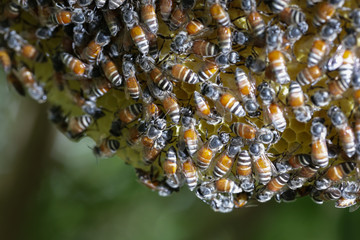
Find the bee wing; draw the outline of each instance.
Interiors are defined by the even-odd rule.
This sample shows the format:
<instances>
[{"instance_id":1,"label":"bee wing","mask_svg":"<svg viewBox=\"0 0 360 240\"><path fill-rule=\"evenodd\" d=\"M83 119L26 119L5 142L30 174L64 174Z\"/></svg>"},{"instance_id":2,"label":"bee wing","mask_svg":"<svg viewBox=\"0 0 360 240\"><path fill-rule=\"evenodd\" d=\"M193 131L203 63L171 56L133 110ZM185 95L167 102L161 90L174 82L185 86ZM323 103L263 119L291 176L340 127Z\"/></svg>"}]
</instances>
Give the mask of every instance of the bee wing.
<instances>
[{"instance_id":1,"label":"bee wing","mask_svg":"<svg viewBox=\"0 0 360 240\"><path fill-rule=\"evenodd\" d=\"M343 45L344 44L340 44L333 55L330 57L326 64L326 67L328 71L333 71L337 69L342 65L343 61L343 57L342 57L345 50L345 49Z\"/></svg>"},{"instance_id":2,"label":"bee wing","mask_svg":"<svg viewBox=\"0 0 360 240\"><path fill-rule=\"evenodd\" d=\"M360 202L359 202L354 205L349 207L349 212L353 212L357 210L360 206Z\"/></svg>"}]
</instances>

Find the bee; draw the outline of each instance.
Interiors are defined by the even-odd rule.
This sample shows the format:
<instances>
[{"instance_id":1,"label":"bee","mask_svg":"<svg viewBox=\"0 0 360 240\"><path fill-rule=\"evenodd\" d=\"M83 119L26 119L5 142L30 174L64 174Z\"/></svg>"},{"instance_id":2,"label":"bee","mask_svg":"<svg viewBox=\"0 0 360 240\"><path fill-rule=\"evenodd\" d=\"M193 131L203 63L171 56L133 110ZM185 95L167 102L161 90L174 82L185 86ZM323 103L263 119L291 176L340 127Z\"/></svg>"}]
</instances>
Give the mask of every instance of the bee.
<instances>
[{"instance_id":1,"label":"bee","mask_svg":"<svg viewBox=\"0 0 360 240\"><path fill-rule=\"evenodd\" d=\"M208 120L209 123L213 123L214 124L217 122L221 121L217 115L212 112L208 103L205 99L199 92L195 91L194 92L194 101L195 105L197 112L196 110L197 115L204 119Z\"/></svg>"},{"instance_id":2,"label":"bee","mask_svg":"<svg viewBox=\"0 0 360 240\"><path fill-rule=\"evenodd\" d=\"M155 34L156 34L159 28L157 17L155 12L154 1L155 0L145 0L141 1L141 17L143 21L147 26L150 31L151 32Z\"/></svg>"},{"instance_id":3,"label":"bee","mask_svg":"<svg viewBox=\"0 0 360 240\"><path fill-rule=\"evenodd\" d=\"M359 207L357 206L356 205L358 202L357 198L350 198L340 197L335 204L335 207L338 208L344 208L353 207L356 206L356 209ZM352 208L350 210L351 212Z\"/></svg>"},{"instance_id":4,"label":"bee","mask_svg":"<svg viewBox=\"0 0 360 240\"><path fill-rule=\"evenodd\" d=\"M210 13L212 17L217 23L218 24L222 26L229 26L230 22L230 20L229 16L222 6L216 1L212 2L210 8Z\"/></svg>"},{"instance_id":5,"label":"bee","mask_svg":"<svg viewBox=\"0 0 360 240\"><path fill-rule=\"evenodd\" d=\"M286 171L294 170L310 165L311 161L311 156L308 154L295 154L297 155L293 155L285 162L277 162L276 165L277 170L281 173L288 172Z\"/></svg>"},{"instance_id":6,"label":"bee","mask_svg":"<svg viewBox=\"0 0 360 240\"><path fill-rule=\"evenodd\" d=\"M266 26L264 21L262 17L259 12L255 11L252 11L247 17L248 24L249 24L255 38L260 38L262 39L264 37L265 31Z\"/></svg>"},{"instance_id":7,"label":"bee","mask_svg":"<svg viewBox=\"0 0 360 240\"><path fill-rule=\"evenodd\" d=\"M355 135L353 130L348 123L347 118L343 112L337 107L336 106L332 106L328 111L328 115L330 118L332 123L335 127L337 131L339 136L340 142L345 153L349 158L353 156L355 153L356 144L355 141Z\"/></svg>"},{"instance_id":8,"label":"bee","mask_svg":"<svg viewBox=\"0 0 360 240\"><path fill-rule=\"evenodd\" d=\"M323 190L328 188L334 183L339 181L344 178L348 175L355 169L356 165L355 163L351 162L345 162L334 166L331 166L327 171L324 176L323 176L319 179L315 181L315 186L317 190Z\"/></svg>"},{"instance_id":9,"label":"bee","mask_svg":"<svg viewBox=\"0 0 360 240\"><path fill-rule=\"evenodd\" d=\"M290 0L272 0L270 3L270 7L273 13L277 14L282 12L285 8L287 8L290 2Z\"/></svg>"},{"instance_id":10,"label":"bee","mask_svg":"<svg viewBox=\"0 0 360 240\"><path fill-rule=\"evenodd\" d=\"M279 51L278 50L274 50L268 54L269 63L272 70L274 74L276 81L277 82L281 84L286 84L290 82L290 78L287 71L284 55Z\"/></svg>"},{"instance_id":11,"label":"bee","mask_svg":"<svg viewBox=\"0 0 360 240\"><path fill-rule=\"evenodd\" d=\"M243 190L238 186L237 186L235 182L229 179L225 178L221 178L221 179L216 180L215 185L217 191L221 193L232 193L234 194L239 193Z\"/></svg>"},{"instance_id":12,"label":"bee","mask_svg":"<svg viewBox=\"0 0 360 240\"><path fill-rule=\"evenodd\" d=\"M141 139L141 138L145 133L147 130L147 124L144 122L143 122L138 125L136 125L130 128L128 132L128 135L126 141L129 146L133 146L139 143ZM121 135L121 126L117 125L116 122L112 122L116 124L112 126L110 132L112 135L117 137Z\"/></svg>"},{"instance_id":13,"label":"bee","mask_svg":"<svg viewBox=\"0 0 360 240\"><path fill-rule=\"evenodd\" d=\"M162 104L164 108L166 113L169 114L170 117L173 123L177 124L180 120L180 108L179 103L178 103L176 98L170 94L167 94L162 100Z\"/></svg>"},{"instance_id":14,"label":"bee","mask_svg":"<svg viewBox=\"0 0 360 240\"><path fill-rule=\"evenodd\" d=\"M180 180L177 174L178 168L177 162L176 151L174 147L172 146L168 149L167 153L166 158L163 164L163 168L167 179L166 181L168 185L174 188L175 188L179 187L180 183Z\"/></svg>"},{"instance_id":15,"label":"bee","mask_svg":"<svg viewBox=\"0 0 360 240\"><path fill-rule=\"evenodd\" d=\"M93 117L95 120L100 118L104 116L105 115L103 111L101 109L96 106L96 102L92 100L94 99L89 100L84 98L83 93L75 90L70 90L70 95L71 99L74 103L75 104L81 108L83 112Z\"/></svg>"},{"instance_id":16,"label":"bee","mask_svg":"<svg viewBox=\"0 0 360 240\"><path fill-rule=\"evenodd\" d=\"M149 55L153 58L155 59L158 58L159 54L159 51L157 39L157 35L153 33L149 32L146 32L146 38L148 39L149 43Z\"/></svg>"},{"instance_id":17,"label":"bee","mask_svg":"<svg viewBox=\"0 0 360 240\"><path fill-rule=\"evenodd\" d=\"M145 147L144 149L143 158L143 162L147 165L149 165L153 163L160 154L162 149L160 146L156 145L153 146L148 148L149 147Z\"/></svg>"},{"instance_id":18,"label":"bee","mask_svg":"<svg viewBox=\"0 0 360 240\"><path fill-rule=\"evenodd\" d=\"M170 195L172 191L171 190L167 185L163 184L163 182L160 182L156 180L154 180L152 174L144 171L140 169L136 169L136 174L140 183L141 183L153 191L157 191L159 195L164 197Z\"/></svg>"},{"instance_id":19,"label":"bee","mask_svg":"<svg viewBox=\"0 0 360 240\"><path fill-rule=\"evenodd\" d=\"M322 72L318 65L315 65L310 67L306 67L301 71L299 72L296 78L297 83L298 83L302 86L309 85L307 84L311 84L313 85L317 83L319 79L322 75Z\"/></svg>"},{"instance_id":20,"label":"bee","mask_svg":"<svg viewBox=\"0 0 360 240\"><path fill-rule=\"evenodd\" d=\"M199 80L200 82L204 82L208 80L216 74L219 69L218 65L211 61L204 61L203 65L200 69L198 73Z\"/></svg>"},{"instance_id":21,"label":"bee","mask_svg":"<svg viewBox=\"0 0 360 240\"><path fill-rule=\"evenodd\" d=\"M290 84L289 89L289 93L287 97L287 101L289 106L292 108L295 115L295 118L300 122L307 122L311 119L312 115L312 112L310 106L305 106L305 97L303 92L299 83L293 80Z\"/></svg>"},{"instance_id":22,"label":"bee","mask_svg":"<svg viewBox=\"0 0 360 240\"><path fill-rule=\"evenodd\" d=\"M195 73L189 68L181 64L176 64L171 67L171 74L176 80L185 82L186 83L190 84L194 84L198 83L199 79L198 75Z\"/></svg>"},{"instance_id":23,"label":"bee","mask_svg":"<svg viewBox=\"0 0 360 240\"><path fill-rule=\"evenodd\" d=\"M303 22L305 22L305 14L298 8L291 7L287 7L283 9L279 15L280 16L280 20L284 22L289 25L294 24L299 24Z\"/></svg>"},{"instance_id":24,"label":"bee","mask_svg":"<svg viewBox=\"0 0 360 240\"><path fill-rule=\"evenodd\" d=\"M329 188L323 191L316 191L311 194L312 199L315 203L319 204L323 204L325 200L326 201L330 201L339 199L341 196L341 191L337 188Z\"/></svg>"},{"instance_id":25,"label":"bee","mask_svg":"<svg viewBox=\"0 0 360 240\"><path fill-rule=\"evenodd\" d=\"M203 40L196 40L192 42L192 49L193 53L198 55L202 57L211 57L217 55L218 51L218 49L216 45L210 42Z\"/></svg>"},{"instance_id":26,"label":"bee","mask_svg":"<svg viewBox=\"0 0 360 240\"><path fill-rule=\"evenodd\" d=\"M90 115L83 115L81 116L69 117L68 124L68 126L66 134L70 139L78 139L83 136L83 134L88 128L92 123L93 121Z\"/></svg>"},{"instance_id":27,"label":"bee","mask_svg":"<svg viewBox=\"0 0 360 240\"><path fill-rule=\"evenodd\" d=\"M84 7L88 6L94 1L92 0L77 0L77 4L78 2L79 6Z\"/></svg>"},{"instance_id":28,"label":"bee","mask_svg":"<svg viewBox=\"0 0 360 240\"><path fill-rule=\"evenodd\" d=\"M277 49L279 49L279 46L281 46L283 39L284 32L281 30L279 26L275 25L267 28L266 31L265 37L266 47L269 53Z\"/></svg>"},{"instance_id":29,"label":"bee","mask_svg":"<svg viewBox=\"0 0 360 240\"><path fill-rule=\"evenodd\" d=\"M110 41L110 37L106 35L101 31L99 31L96 36L94 40L90 41L86 47L84 49L81 56L83 60L90 64L94 64L98 59L102 51L102 48L107 45Z\"/></svg>"},{"instance_id":30,"label":"bee","mask_svg":"<svg viewBox=\"0 0 360 240\"><path fill-rule=\"evenodd\" d=\"M188 152L190 156L193 156L194 154L197 150L201 140L199 135L196 129L196 120L192 117L187 114L182 116L181 122L182 126L182 133L183 141Z\"/></svg>"},{"instance_id":31,"label":"bee","mask_svg":"<svg viewBox=\"0 0 360 240\"><path fill-rule=\"evenodd\" d=\"M326 143L326 138L327 130L325 126L322 123L313 121L311 128L312 140L312 148L311 155L312 163L316 166L323 168L327 166L328 166L329 161L328 156L328 149Z\"/></svg>"},{"instance_id":32,"label":"bee","mask_svg":"<svg viewBox=\"0 0 360 240\"><path fill-rule=\"evenodd\" d=\"M308 56L307 65L308 67L312 67L319 64L320 61L328 54L329 50L329 45L323 40L318 39L313 42L313 43Z\"/></svg>"},{"instance_id":33,"label":"bee","mask_svg":"<svg viewBox=\"0 0 360 240\"><path fill-rule=\"evenodd\" d=\"M212 135L207 142L203 145L201 147L196 153L197 165L200 170L206 170L209 166L216 153L223 147L223 144L221 140L218 135Z\"/></svg>"},{"instance_id":34,"label":"bee","mask_svg":"<svg viewBox=\"0 0 360 240\"><path fill-rule=\"evenodd\" d=\"M188 35L193 36L194 36L202 32L205 28L204 24L199 20L197 19L193 19L187 23L186 28Z\"/></svg>"},{"instance_id":35,"label":"bee","mask_svg":"<svg viewBox=\"0 0 360 240\"><path fill-rule=\"evenodd\" d=\"M108 28L111 35L111 36L115 37L118 33L120 30L120 24L117 19L117 17L114 12L108 11L104 11L103 14L104 17Z\"/></svg>"},{"instance_id":36,"label":"bee","mask_svg":"<svg viewBox=\"0 0 360 240\"><path fill-rule=\"evenodd\" d=\"M94 81L89 86L85 86L85 89L87 89L88 95L90 98L94 98L96 99L101 97L105 95L111 88L112 87L110 83L106 80L102 78Z\"/></svg>"},{"instance_id":37,"label":"bee","mask_svg":"<svg viewBox=\"0 0 360 240\"><path fill-rule=\"evenodd\" d=\"M265 112L266 116L274 126L277 131L283 132L286 128L287 123L282 110L279 105L274 102L273 102L265 108Z\"/></svg>"},{"instance_id":38,"label":"bee","mask_svg":"<svg viewBox=\"0 0 360 240\"><path fill-rule=\"evenodd\" d=\"M221 52L226 53L230 52L232 49L232 34L230 28L225 26L219 26L217 30L217 35L219 46Z\"/></svg>"},{"instance_id":39,"label":"bee","mask_svg":"<svg viewBox=\"0 0 360 240\"><path fill-rule=\"evenodd\" d=\"M127 124L132 122L136 120L142 112L143 108L142 104L138 103L137 103L130 105L120 110L115 113L115 117L121 121L122 123Z\"/></svg>"},{"instance_id":40,"label":"bee","mask_svg":"<svg viewBox=\"0 0 360 240\"><path fill-rule=\"evenodd\" d=\"M63 133L65 133L68 127L68 117L66 116L65 115L61 106L54 105L53 107L52 105L48 111L48 119Z\"/></svg>"},{"instance_id":41,"label":"bee","mask_svg":"<svg viewBox=\"0 0 360 240\"><path fill-rule=\"evenodd\" d=\"M187 52L191 47L192 46L192 42L188 36L187 32L183 31L180 31L174 38L170 46L170 50L178 54L183 54Z\"/></svg>"},{"instance_id":42,"label":"bee","mask_svg":"<svg viewBox=\"0 0 360 240\"><path fill-rule=\"evenodd\" d=\"M318 90L311 96L311 100L314 105L318 107L322 107L328 105L331 99L330 97L330 93L328 91L324 90Z\"/></svg>"},{"instance_id":43,"label":"bee","mask_svg":"<svg viewBox=\"0 0 360 240\"><path fill-rule=\"evenodd\" d=\"M234 144L232 141L229 146L227 148L217 159L215 167L214 166L213 174L216 178L220 178L225 176L230 170L231 169L235 159L235 157L238 153L240 150L240 145L238 144Z\"/></svg>"},{"instance_id":44,"label":"bee","mask_svg":"<svg viewBox=\"0 0 360 240\"><path fill-rule=\"evenodd\" d=\"M117 140L106 138L102 140L99 145L98 145L93 148L93 152L96 157L103 158L108 158L114 156L114 155L119 148L120 147L120 143Z\"/></svg>"},{"instance_id":45,"label":"bee","mask_svg":"<svg viewBox=\"0 0 360 240\"><path fill-rule=\"evenodd\" d=\"M105 5L107 1L108 0L95 0L96 7L99 9L103 8Z\"/></svg>"},{"instance_id":46,"label":"bee","mask_svg":"<svg viewBox=\"0 0 360 240\"><path fill-rule=\"evenodd\" d=\"M160 0L159 3L160 14L164 22L168 22L170 16L172 11L173 5L173 0Z\"/></svg>"},{"instance_id":47,"label":"bee","mask_svg":"<svg viewBox=\"0 0 360 240\"><path fill-rule=\"evenodd\" d=\"M330 1L322 2L316 5L316 11L313 20L313 25L317 27L321 26L323 24L333 17L336 11L336 9L342 7L343 3L344 5L344 0L328 0Z\"/></svg>"},{"instance_id":48,"label":"bee","mask_svg":"<svg viewBox=\"0 0 360 240\"><path fill-rule=\"evenodd\" d=\"M137 13L134 9L134 7L132 4L128 3L125 3L121 8L123 20L128 29L130 29L134 27L134 25L138 25L138 20L139 18ZM136 32L137 31L138 32L141 30L143 33L143 30L137 28Z\"/></svg>"},{"instance_id":49,"label":"bee","mask_svg":"<svg viewBox=\"0 0 360 240\"><path fill-rule=\"evenodd\" d=\"M72 12L70 11L63 10L59 10L51 14L49 18L48 25L65 25L63 26L70 24L72 21Z\"/></svg>"},{"instance_id":50,"label":"bee","mask_svg":"<svg viewBox=\"0 0 360 240\"><path fill-rule=\"evenodd\" d=\"M289 188L293 190L297 189L303 186L303 185L307 180L311 178L316 174L320 167L312 164L312 163L308 165L300 168L299 171L296 172L290 180L288 184Z\"/></svg>"},{"instance_id":51,"label":"bee","mask_svg":"<svg viewBox=\"0 0 360 240\"><path fill-rule=\"evenodd\" d=\"M215 84L208 83L204 82L202 85L201 89L201 93L214 101L216 101L225 109L233 114L238 117L244 117L246 114L244 109L241 105L239 101L237 101L235 97L228 91L221 89Z\"/></svg>"},{"instance_id":52,"label":"bee","mask_svg":"<svg viewBox=\"0 0 360 240\"><path fill-rule=\"evenodd\" d=\"M252 172L253 174L252 167L252 163L251 158L248 151L246 150L242 150L239 154L236 169L236 176L240 181L240 185L242 189L246 192L250 192L254 189L254 185L252 177Z\"/></svg>"},{"instance_id":53,"label":"bee","mask_svg":"<svg viewBox=\"0 0 360 240\"><path fill-rule=\"evenodd\" d=\"M26 58L32 60L36 61L37 62L44 62L45 58L45 55L41 54L33 45L27 43L23 43L21 47L21 55Z\"/></svg>"},{"instance_id":54,"label":"bee","mask_svg":"<svg viewBox=\"0 0 360 240\"><path fill-rule=\"evenodd\" d=\"M259 202L265 202L270 200L274 194L275 194L283 189L289 180L290 179L290 175L287 173L283 173L278 176L273 178L267 183L266 187L261 190L260 191L257 195L256 197Z\"/></svg>"},{"instance_id":55,"label":"bee","mask_svg":"<svg viewBox=\"0 0 360 240\"><path fill-rule=\"evenodd\" d=\"M130 35L133 41L137 47L140 52L145 55L147 55L149 52L149 42L146 37L145 33L143 29L140 25L134 25L130 30Z\"/></svg>"},{"instance_id":56,"label":"bee","mask_svg":"<svg viewBox=\"0 0 360 240\"><path fill-rule=\"evenodd\" d=\"M156 118L161 114L161 110L159 109L158 105L154 103L154 100L152 96L151 96L148 88L145 88L142 95L142 99L144 103L144 115L145 120L157 119Z\"/></svg>"},{"instance_id":57,"label":"bee","mask_svg":"<svg viewBox=\"0 0 360 240\"><path fill-rule=\"evenodd\" d=\"M63 52L61 53L60 54L60 58L63 64L73 72L76 76L81 76L79 77L86 75L87 67L82 61L68 53Z\"/></svg>"},{"instance_id":58,"label":"bee","mask_svg":"<svg viewBox=\"0 0 360 240\"><path fill-rule=\"evenodd\" d=\"M260 184L267 184L271 179L271 178L276 171L275 168L270 160L267 156L265 152L265 149L263 144L256 143L252 143L249 147L249 153L252 159L254 168L256 171L258 175L258 180Z\"/></svg>"},{"instance_id":59,"label":"bee","mask_svg":"<svg viewBox=\"0 0 360 240\"><path fill-rule=\"evenodd\" d=\"M193 191L197 185L198 177L197 170L196 172L196 167L193 162L189 157L185 162L182 163L182 173L188 186L191 192L192 191Z\"/></svg>"},{"instance_id":60,"label":"bee","mask_svg":"<svg viewBox=\"0 0 360 240\"><path fill-rule=\"evenodd\" d=\"M169 24L169 28L171 31L175 31L177 29L186 22L187 16L186 17L186 12L183 10L178 6L172 11L170 18Z\"/></svg>"},{"instance_id":61,"label":"bee","mask_svg":"<svg viewBox=\"0 0 360 240\"><path fill-rule=\"evenodd\" d=\"M217 56L215 58L215 63L223 69L224 69L230 66L230 65L234 65L239 61L240 57L239 53L236 51L232 51L228 53L221 53Z\"/></svg>"},{"instance_id":62,"label":"bee","mask_svg":"<svg viewBox=\"0 0 360 240\"><path fill-rule=\"evenodd\" d=\"M359 9L354 9L350 14L349 16L352 21L352 25L358 33L360 30L360 13Z\"/></svg>"},{"instance_id":63,"label":"bee","mask_svg":"<svg viewBox=\"0 0 360 240\"><path fill-rule=\"evenodd\" d=\"M114 87L118 87L122 85L123 80L114 62L108 57L104 57L104 58L101 62L101 66L106 78L107 79L111 82Z\"/></svg>"},{"instance_id":64,"label":"bee","mask_svg":"<svg viewBox=\"0 0 360 240\"><path fill-rule=\"evenodd\" d=\"M113 10L118 8L126 1L124 0L109 0L108 2L108 6L110 10Z\"/></svg>"},{"instance_id":65,"label":"bee","mask_svg":"<svg viewBox=\"0 0 360 240\"><path fill-rule=\"evenodd\" d=\"M13 19L17 18L19 16L21 7L17 4L11 1L12 2L7 3L5 7L4 14L6 18Z\"/></svg>"},{"instance_id":66,"label":"bee","mask_svg":"<svg viewBox=\"0 0 360 240\"><path fill-rule=\"evenodd\" d=\"M166 91L172 91L173 87L173 85L171 81L169 81L163 73L161 69L156 67L153 67L149 74L150 78L161 90Z\"/></svg>"},{"instance_id":67,"label":"bee","mask_svg":"<svg viewBox=\"0 0 360 240\"><path fill-rule=\"evenodd\" d=\"M262 129L258 129L256 133L256 141L257 141L263 144L273 144L277 143L280 138L280 135L277 130L271 130L267 128L260 128Z\"/></svg>"},{"instance_id":68,"label":"bee","mask_svg":"<svg viewBox=\"0 0 360 240\"><path fill-rule=\"evenodd\" d=\"M241 208L245 206L248 202L248 198L249 198L247 193L241 192L243 193L239 193L235 195L234 200L234 207L237 208Z\"/></svg>"},{"instance_id":69,"label":"bee","mask_svg":"<svg viewBox=\"0 0 360 240\"><path fill-rule=\"evenodd\" d=\"M351 82L351 78L354 72L355 58L354 53L350 50L345 50L342 57L343 59L343 61L341 65L338 70L339 71L339 75L342 81L349 84ZM344 83L343 85L345 85Z\"/></svg>"},{"instance_id":70,"label":"bee","mask_svg":"<svg viewBox=\"0 0 360 240\"><path fill-rule=\"evenodd\" d=\"M12 64L11 61L10 57L8 53L4 48L0 48L0 62L5 72L5 73L9 73L11 69Z\"/></svg>"},{"instance_id":71,"label":"bee","mask_svg":"<svg viewBox=\"0 0 360 240\"><path fill-rule=\"evenodd\" d=\"M124 55L122 65L122 71L124 75L125 79L125 89L127 97L129 97L137 101L140 97L141 89L138 81L135 74L136 70L134 64L133 64L130 56L130 59L127 59L127 56Z\"/></svg>"},{"instance_id":72,"label":"bee","mask_svg":"<svg viewBox=\"0 0 360 240\"><path fill-rule=\"evenodd\" d=\"M257 130L256 128L250 125L239 122L238 122L231 124L230 128L236 135L241 137L247 140L254 140L256 136Z\"/></svg>"},{"instance_id":73,"label":"bee","mask_svg":"<svg viewBox=\"0 0 360 240\"><path fill-rule=\"evenodd\" d=\"M302 22L298 24L293 24L289 26L288 26L283 35L282 44L281 49L286 50L293 47L296 41L297 41L307 32L309 27L307 23L306 22Z\"/></svg>"}]
</instances>

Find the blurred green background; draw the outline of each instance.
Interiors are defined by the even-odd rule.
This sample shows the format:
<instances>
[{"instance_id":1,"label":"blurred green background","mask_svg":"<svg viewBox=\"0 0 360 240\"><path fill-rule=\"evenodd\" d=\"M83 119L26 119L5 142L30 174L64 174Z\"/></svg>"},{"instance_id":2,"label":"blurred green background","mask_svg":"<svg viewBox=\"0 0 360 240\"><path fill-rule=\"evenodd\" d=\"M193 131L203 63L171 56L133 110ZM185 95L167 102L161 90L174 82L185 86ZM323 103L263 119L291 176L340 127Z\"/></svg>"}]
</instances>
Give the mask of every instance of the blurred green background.
<instances>
[{"instance_id":1,"label":"blurred green background","mask_svg":"<svg viewBox=\"0 0 360 240\"><path fill-rule=\"evenodd\" d=\"M1 74L0 129L0 239L73 240L112 239L225 239L329 239L357 239L358 233L359 212L349 213L347 209L334 209L333 204L317 205L307 198L298 200L294 203L280 204L272 202L251 208L237 209L228 214L215 213L185 188L169 197L163 198L138 183L133 169L118 158L97 160L92 154L90 149L95 143L89 139L84 139L78 143L74 143L58 132L47 120L46 105L39 105L33 101L19 96L13 89L8 87L3 74Z\"/></svg>"}]
</instances>

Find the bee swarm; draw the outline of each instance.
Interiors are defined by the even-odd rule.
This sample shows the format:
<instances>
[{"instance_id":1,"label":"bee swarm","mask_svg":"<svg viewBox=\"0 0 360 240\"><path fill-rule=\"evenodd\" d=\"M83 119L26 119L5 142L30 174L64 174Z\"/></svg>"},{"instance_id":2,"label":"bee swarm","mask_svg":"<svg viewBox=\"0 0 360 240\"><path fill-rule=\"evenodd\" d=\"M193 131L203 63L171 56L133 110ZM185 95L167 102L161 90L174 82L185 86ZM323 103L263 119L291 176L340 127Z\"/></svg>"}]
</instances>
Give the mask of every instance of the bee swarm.
<instances>
[{"instance_id":1,"label":"bee swarm","mask_svg":"<svg viewBox=\"0 0 360 240\"><path fill-rule=\"evenodd\" d=\"M360 198L359 168L360 158L360 47L360 4L355 0L269 0L265 1L245 0L66 0L2 0L0 4L0 61L10 83L19 94L28 95L39 103L49 102L49 119L69 138L76 141L85 136L93 138L97 143L92 150L97 157L105 158L117 155L135 168L139 181L162 196L167 196L185 185L215 211L225 212L274 199L279 202L287 202L308 195L317 203L335 200L335 207L356 209Z\"/></svg>"}]
</instances>

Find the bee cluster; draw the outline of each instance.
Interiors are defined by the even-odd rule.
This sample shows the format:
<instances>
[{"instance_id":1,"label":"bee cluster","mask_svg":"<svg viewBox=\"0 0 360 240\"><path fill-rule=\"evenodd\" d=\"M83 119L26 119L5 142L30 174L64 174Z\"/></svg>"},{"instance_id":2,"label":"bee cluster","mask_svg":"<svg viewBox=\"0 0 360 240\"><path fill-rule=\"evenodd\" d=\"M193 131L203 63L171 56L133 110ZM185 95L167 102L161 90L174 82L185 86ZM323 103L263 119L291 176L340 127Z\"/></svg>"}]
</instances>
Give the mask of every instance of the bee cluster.
<instances>
[{"instance_id":1,"label":"bee cluster","mask_svg":"<svg viewBox=\"0 0 360 240\"><path fill-rule=\"evenodd\" d=\"M269 0L265 1L245 0L56 0L3 0L1 4L0 29L0 60L7 75L8 82L22 95L27 94L40 103L50 102L49 119L70 139L77 140L84 136L91 136L98 144L92 150L97 157L106 158L117 154L134 167L140 182L165 197L185 185L216 211L224 212L268 201L273 198L280 203L308 195L317 203L336 201L335 206L340 208L351 207L355 209L360 199L360 112L358 108L360 103L360 7L356 1L334 0Z\"/></svg>"}]
</instances>

